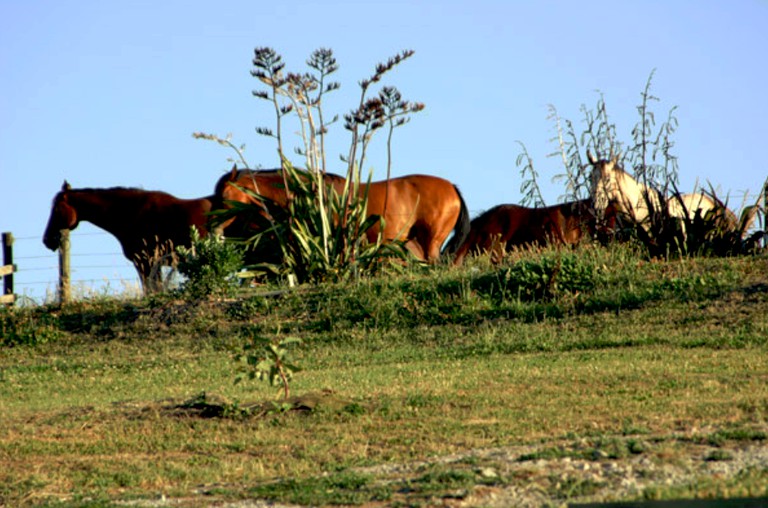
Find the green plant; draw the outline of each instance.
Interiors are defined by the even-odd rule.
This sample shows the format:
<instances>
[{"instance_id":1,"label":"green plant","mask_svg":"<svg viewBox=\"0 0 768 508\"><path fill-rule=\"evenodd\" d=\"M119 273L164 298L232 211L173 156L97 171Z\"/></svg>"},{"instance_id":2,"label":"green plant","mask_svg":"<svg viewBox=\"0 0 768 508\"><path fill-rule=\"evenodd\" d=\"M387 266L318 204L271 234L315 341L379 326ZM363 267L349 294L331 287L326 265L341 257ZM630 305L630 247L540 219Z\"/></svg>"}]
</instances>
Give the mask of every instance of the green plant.
<instances>
[{"instance_id":1,"label":"green plant","mask_svg":"<svg viewBox=\"0 0 768 508\"><path fill-rule=\"evenodd\" d=\"M531 206L535 207L546 206L538 183L538 174L534 167L533 161L524 145L518 141L521 151L516 160L516 167L522 167L520 172L521 176L521 185L520 190L523 195L521 202L522 206Z\"/></svg>"},{"instance_id":2,"label":"green plant","mask_svg":"<svg viewBox=\"0 0 768 508\"><path fill-rule=\"evenodd\" d=\"M412 55L413 51L405 51L377 66L371 77L360 82L361 92L359 105L344 117L344 126L352 136L348 154L342 158L346 165L344 186L341 191L327 184L327 169L325 141L330 127L339 117L326 121L322 106L325 95L339 88L340 84L329 80L338 67L331 50L322 48L312 53L307 63L311 71L304 73L285 72L283 58L270 47L255 48L252 74L267 89L254 91L254 96L270 103L275 113L276 128L256 127L257 134L275 138L280 159L283 188L286 192L287 206L277 206L255 193L246 191L253 199L253 204L233 208L230 214L245 214L254 219L256 234L245 240L248 246L279 254L277 262L257 263L255 273L277 273L281 275L293 275L301 282L355 278L378 270L392 258L402 262L407 259L405 248L400 242L382 243L381 235L369 243L369 230L382 222L380 217L367 214L367 193L363 191L371 177L366 180L361 175L370 141L378 130L387 127L387 179L390 175L392 138L394 129L408 122L410 113L421 111L424 105L404 100L396 88L384 86L374 98L368 98L369 87L380 81L387 72ZM291 163L284 148L284 124L291 114L297 121L302 144L295 151L306 159L303 169ZM245 161L241 151L228 139L197 133L195 137L212 140L236 150L241 161Z\"/></svg>"},{"instance_id":3,"label":"green plant","mask_svg":"<svg viewBox=\"0 0 768 508\"><path fill-rule=\"evenodd\" d=\"M0 347L9 346L34 346L56 340L63 335L59 328L57 317L47 312L41 312L37 309L13 309L0 304Z\"/></svg>"},{"instance_id":4,"label":"green plant","mask_svg":"<svg viewBox=\"0 0 768 508\"><path fill-rule=\"evenodd\" d=\"M249 341L244 344L242 351L235 354L235 361L241 364L240 372L235 380L236 384L245 378L266 381L272 386L280 386L283 391L284 399L288 399L290 395L289 383L294 373L302 370L294 362L291 356L291 346L301 344L301 340L292 336L280 340L267 338L256 334L252 334Z\"/></svg>"},{"instance_id":5,"label":"green plant","mask_svg":"<svg viewBox=\"0 0 768 508\"><path fill-rule=\"evenodd\" d=\"M234 213L245 213L255 223L260 223L255 234L246 242L251 248L280 253L281 264L277 266L267 263L252 267L258 273L274 273L284 276L294 275L299 282L337 281L355 279L364 274L374 274L386 265L385 260L405 261L407 257L404 246L399 242L383 243L380 234L373 243L367 241L367 232L381 220L378 216L367 216L367 195L359 193L359 180L348 179L341 194L317 178L317 174L297 169L289 161L284 161L282 170L291 197L285 209L270 202L249 189L243 189L254 201L265 205L269 211L268 217L260 214L257 205L242 205Z\"/></svg>"},{"instance_id":6,"label":"green plant","mask_svg":"<svg viewBox=\"0 0 768 508\"><path fill-rule=\"evenodd\" d=\"M386 501L392 496L391 487L376 484L371 476L350 472L339 472L321 477L312 477L304 479L286 479L254 487L248 491L253 496L270 500L305 505L360 505L373 501Z\"/></svg>"},{"instance_id":7,"label":"green plant","mask_svg":"<svg viewBox=\"0 0 768 508\"><path fill-rule=\"evenodd\" d=\"M192 298L201 298L213 295L221 296L230 293L234 288L238 280L236 274L241 269L243 262L243 255L242 250L238 245L215 235L209 235L205 238L201 238L196 228L191 228L192 244L189 248L181 246L176 249L179 256L178 271L188 279L182 284L182 292Z\"/></svg>"},{"instance_id":8,"label":"green plant","mask_svg":"<svg viewBox=\"0 0 768 508\"><path fill-rule=\"evenodd\" d=\"M532 256L513 263L512 265L478 278L472 285L479 291L506 299L529 301L555 297L564 294L576 294L593 289L598 280L599 272L596 266L584 255L552 251L539 256Z\"/></svg>"}]
</instances>

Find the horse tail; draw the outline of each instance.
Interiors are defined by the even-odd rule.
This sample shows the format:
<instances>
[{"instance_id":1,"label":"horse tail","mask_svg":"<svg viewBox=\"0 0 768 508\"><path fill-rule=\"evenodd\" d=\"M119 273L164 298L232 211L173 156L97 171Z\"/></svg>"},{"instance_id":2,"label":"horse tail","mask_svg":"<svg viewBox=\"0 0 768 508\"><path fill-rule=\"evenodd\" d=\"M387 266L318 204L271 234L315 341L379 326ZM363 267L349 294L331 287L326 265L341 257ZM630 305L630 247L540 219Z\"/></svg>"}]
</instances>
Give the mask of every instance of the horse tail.
<instances>
[{"instance_id":1,"label":"horse tail","mask_svg":"<svg viewBox=\"0 0 768 508\"><path fill-rule=\"evenodd\" d=\"M447 243L442 252L443 255L453 255L468 237L470 230L470 219L469 212L463 197L457 186L453 185L454 188L460 201L460 212L453 230L453 235L449 242Z\"/></svg>"}]
</instances>

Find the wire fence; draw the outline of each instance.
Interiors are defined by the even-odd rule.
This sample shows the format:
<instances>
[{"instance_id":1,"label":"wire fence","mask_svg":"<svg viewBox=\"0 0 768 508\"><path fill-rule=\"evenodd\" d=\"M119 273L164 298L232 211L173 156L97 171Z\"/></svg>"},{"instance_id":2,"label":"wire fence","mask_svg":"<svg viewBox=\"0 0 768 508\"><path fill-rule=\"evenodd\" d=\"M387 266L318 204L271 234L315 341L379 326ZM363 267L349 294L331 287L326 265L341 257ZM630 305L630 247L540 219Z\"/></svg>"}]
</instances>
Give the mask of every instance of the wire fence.
<instances>
[{"instance_id":1,"label":"wire fence","mask_svg":"<svg viewBox=\"0 0 768 508\"><path fill-rule=\"evenodd\" d=\"M71 285L75 299L101 295L114 295L135 296L140 294L140 283L134 267L124 256L116 239L108 233L89 226L84 224L81 232L73 231L71 235ZM59 281L59 253L50 251L42 244L41 235L14 234L14 263L16 267L14 274L14 287L18 304L40 304L56 301Z\"/></svg>"}]
</instances>

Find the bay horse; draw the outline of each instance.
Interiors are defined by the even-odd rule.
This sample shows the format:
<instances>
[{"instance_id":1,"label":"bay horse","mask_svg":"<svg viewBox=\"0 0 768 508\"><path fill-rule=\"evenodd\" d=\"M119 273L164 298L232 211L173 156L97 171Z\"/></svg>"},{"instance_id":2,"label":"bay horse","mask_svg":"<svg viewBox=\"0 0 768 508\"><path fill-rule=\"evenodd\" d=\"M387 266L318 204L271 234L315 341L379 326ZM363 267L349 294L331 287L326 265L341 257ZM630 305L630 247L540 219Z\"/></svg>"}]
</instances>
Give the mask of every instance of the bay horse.
<instances>
[{"instance_id":1,"label":"bay horse","mask_svg":"<svg viewBox=\"0 0 768 508\"><path fill-rule=\"evenodd\" d=\"M178 246L191 246L190 232L193 225L203 237L207 234L208 213L212 210L212 197L193 199L180 199L162 191L150 191L122 187L73 189L65 180L60 191L54 196L51 212L43 238L44 245L54 251L60 247L62 230L74 230L82 220L90 222L115 236L120 243L125 256L136 268L145 294L159 290L159 264L168 265L174 261L174 249Z\"/></svg>"},{"instance_id":2,"label":"bay horse","mask_svg":"<svg viewBox=\"0 0 768 508\"><path fill-rule=\"evenodd\" d=\"M469 231L469 213L458 187L447 180L433 176L416 174L360 185L359 194L367 193L367 215L381 217L385 228L381 232L383 241L401 240L415 257L423 261L434 262L441 256L441 248L453 230L454 236L444 249L447 254L453 253ZM217 182L214 193L216 208L226 207L228 201L254 204L257 200L242 189L247 189L283 208L287 206L287 196L281 170L238 170L234 167L231 172L222 176ZM323 179L327 186L341 194L346 183L346 178L326 172ZM367 231L368 241L375 242L380 230L380 222ZM226 232L236 218L231 218L219 227Z\"/></svg>"},{"instance_id":3,"label":"bay horse","mask_svg":"<svg viewBox=\"0 0 768 508\"><path fill-rule=\"evenodd\" d=\"M468 254L490 253L492 262L499 263L503 254L512 247L554 245L577 245L585 235L593 236L615 226L616 208L610 202L603 214L606 222L600 225L591 200L587 199L547 207L531 208L513 204L502 204L488 210L471 221L470 232L455 254L454 265L460 265Z\"/></svg>"}]
</instances>

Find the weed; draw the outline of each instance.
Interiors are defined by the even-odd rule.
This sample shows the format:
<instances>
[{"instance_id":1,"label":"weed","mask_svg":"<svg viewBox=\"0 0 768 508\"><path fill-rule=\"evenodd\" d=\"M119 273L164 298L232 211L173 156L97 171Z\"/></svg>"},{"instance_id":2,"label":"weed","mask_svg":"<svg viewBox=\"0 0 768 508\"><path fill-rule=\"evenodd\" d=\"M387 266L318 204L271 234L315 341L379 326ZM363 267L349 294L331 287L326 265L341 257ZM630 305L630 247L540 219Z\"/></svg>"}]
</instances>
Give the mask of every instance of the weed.
<instances>
[{"instance_id":1,"label":"weed","mask_svg":"<svg viewBox=\"0 0 768 508\"><path fill-rule=\"evenodd\" d=\"M301 339L289 337L278 340L273 340L254 334L243 346L242 352L235 353L234 361L241 365L235 381L239 382L246 378L251 380L256 379L267 381L270 385L282 387L285 401L289 398L290 392L289 382L294 373L302 370L293 362L290 352L290 347L302 343Z\"/></svg>"},{"instance_id":2,"label":"weed","mask_svg":"<svg viewBox=\"0 0 768 508\"><path fill-rule=\"evenodd\" d=\"M202 239L195 228L191 228L191 246L188 248L181 246L176 249L179 255L178 269L187 279L182 286L182 293L186 298L194 300L210 296L224 296L231 295L238 281L236 274L241 269L243 262L243 253L241 248L236 244L215 235L210 235Z\"/></svg>"},{"instance_id":3,"label":"weed","mask_svg":"<svg viewBox=\"0 0 768 508\"><path fill-rule=\"evenodd\" d=\"M723 450L713 450L706 456L704 460L709 462L722 461L728 461L733 460L733 456L730 452Z\"/></svg>"}]
</instances>

